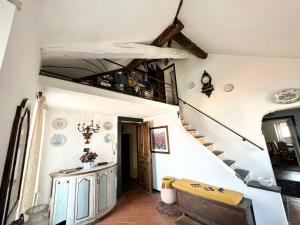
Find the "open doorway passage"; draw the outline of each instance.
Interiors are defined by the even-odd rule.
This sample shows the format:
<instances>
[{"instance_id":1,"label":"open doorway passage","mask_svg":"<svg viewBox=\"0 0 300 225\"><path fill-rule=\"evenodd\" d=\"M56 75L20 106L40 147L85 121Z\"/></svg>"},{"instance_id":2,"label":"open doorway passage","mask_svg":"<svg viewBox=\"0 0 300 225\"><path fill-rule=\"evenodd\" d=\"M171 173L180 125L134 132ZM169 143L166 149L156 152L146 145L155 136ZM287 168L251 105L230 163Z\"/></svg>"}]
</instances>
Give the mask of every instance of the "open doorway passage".
<instances>
[{"instance_id":1,"label":"open doorway passage","mask_svg":"<svg viewBox=\"0 0 300 225\"><path fill-rule=\"evenodd\" d=\"M289 196L300 197L300 166L299 128L299 124L297 127L297 122L300 123L300 109L292 109L290 110L278 111L264 116L262 126L262 130L265 137L275 177L278 185L282 187L282 193Z\"/></svg>"},{"instance_id":2,"label":"open doorway passage","mask_svg":"<svg viewBox=\"0 0 300 225\"><path fill-rule=\"evenodd\" d=\"M152 159L150 147L149 126L149 122L145 122L141 119L122 117L118 117L118 139L120 140L118 143L118 173L118 181L117 190L118 198L120 198L123 192L131 190L136 187L139 186L148 193L152 193Z\"/></svg>"},{"instance_id":3,"label":"open doorway passage","mask_svg":"<svg viewBox=\"0 0 300 225\"><path fill-rule=\"evenodd\" d=\"M138 166L137 155L138 143L137 124L135 123L122 123L121 145L121 149L122 155L121 153L122 169L122 191L124 192L132 189L137 186L138 182Z\"/></svg>"}]
</instances>

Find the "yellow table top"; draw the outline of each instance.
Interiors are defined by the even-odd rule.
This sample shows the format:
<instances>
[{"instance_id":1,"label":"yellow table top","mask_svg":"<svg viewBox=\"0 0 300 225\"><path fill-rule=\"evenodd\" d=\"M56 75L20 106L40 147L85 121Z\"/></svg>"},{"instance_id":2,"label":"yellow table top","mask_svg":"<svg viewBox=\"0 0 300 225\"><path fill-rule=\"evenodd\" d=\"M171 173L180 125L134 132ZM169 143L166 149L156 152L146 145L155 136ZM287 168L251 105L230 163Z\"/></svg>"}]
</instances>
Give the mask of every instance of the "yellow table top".
<instances>
[{"instance_id":1,"label":"yellow table top","mask_svg":"<svg viewBox=\"0 0 300 225\"><path fill-rule=\"evenodd\" d=\"M221 202L231 205L237 205L241 202L243 198L243 194L242 193L226 189L225 188L223 192L218 191L219 187L215 187L207 184L187 179L179 179L172 184L173 187L180 190L191 193L192 194L210 199Z\"/></svg>"}]
</instances>

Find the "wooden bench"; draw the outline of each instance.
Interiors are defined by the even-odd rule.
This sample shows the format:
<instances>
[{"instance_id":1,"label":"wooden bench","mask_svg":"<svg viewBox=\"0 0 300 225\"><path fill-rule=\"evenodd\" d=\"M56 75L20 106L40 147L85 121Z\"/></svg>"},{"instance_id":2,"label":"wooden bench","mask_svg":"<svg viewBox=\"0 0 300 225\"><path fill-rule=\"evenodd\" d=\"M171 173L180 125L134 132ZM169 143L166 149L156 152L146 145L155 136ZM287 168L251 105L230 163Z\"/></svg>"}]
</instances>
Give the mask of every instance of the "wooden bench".
<instances>
[{"instance_id":1,"label":"wooden bench","mask_svg":"<svg viewBox=\"0 0 300 225\"><path fill-rule=\"evenodd\" d=\"M219 196L218 189L212 186L213 188L209 194L205 197L198 193L203 193L202 189L190 189L188 185L189 180L182 179L180 183L180 179L177 184L173 185L176 189L178 205L180 210L189 217L196 220L202 225L255 225L254 212L253 214L252 200L245 198L241 198L237 202L233 197L233 201L231 202L227 195L224 195L222 200L223 202L217 200L217 196ZM238 196L239 193L236 195L229 190L224 190L224 194L228 192L230 196ZM202 188L205 184L200 183ZM213 200L207 196L214 197ZM188 225L189 223L185 223Z\"/></svg>"},{"instance_id":2,"label":"wooden bench","mask_svg":"<svg viewBox=\"0 0 300 225\"><path fill-rule=\"evenodd\" d=\"M177 190L178 205L180 210L184 213L195 219L204 225L255 225L255 220L253 214L252 202L250 199L244 198L241 203L236 206L227 204L212 200L202 197L193 195L189 193L179 190Z\"/></svg>"}]
</instances>

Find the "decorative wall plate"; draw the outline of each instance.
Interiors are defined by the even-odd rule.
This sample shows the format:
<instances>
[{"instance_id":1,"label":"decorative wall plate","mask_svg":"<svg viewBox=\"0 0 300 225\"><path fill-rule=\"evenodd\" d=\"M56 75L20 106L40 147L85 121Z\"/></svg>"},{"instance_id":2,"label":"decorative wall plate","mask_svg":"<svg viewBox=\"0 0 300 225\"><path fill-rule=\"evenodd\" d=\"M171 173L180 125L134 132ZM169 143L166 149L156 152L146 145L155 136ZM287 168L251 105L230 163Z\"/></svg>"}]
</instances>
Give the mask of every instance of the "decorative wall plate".
<instances>
[{"instance_id":1,"label":"decorative wall plate","mask_svg":"<svg viewBox=\"0 0 300 225\"><path fill-rule=\"evenodd\" d=\"M56 147L62 146L64 145L66 141L66 137L64 135L60 134L54 134L52 138L51 139L51 144Z\"/></svg>"},{"instance_id":2,"label":"decorative wall plate","mask_svg":"<svg viewBox=\"0 0 300 225\"><path fill-rule=\"evenodd\" d=\"M273 96L273 100L275 103L282 104L289 104L297 102L300 100L300 89L292 88L291 89L287 89L276 92Z\"/></svg>"},{"instance_id":3,"label":"decorative wall plate","mask_svg":"<svg viewBox=\"0 0 300 225\"><path fill-rule=\"evenodd\" d=\"M103 126L104 126L105 130L110 130L112 127L112 123L110 122L105 122Z\"/></svg>"},{"instance_id":4,"label":"decorative wall plate","mask_svg":"<svg viewBox=\"0 0 300 225\"><path fill-rule=\"evenodd\" d=\"M224 91L226 92L230 92L234 89L234 85L232 84L226 84L224 87Z\"/></svg>"},{"instance_id":5,"label":"decorative wall plate","mask_svg":"<svg viewBox=\"0 0 300 225\"><path fill-rule=\"evenodd\" d=\"M60 130L64 129L67 125L67 120L63 118L57 118L53 120L52 125L54 129Z\"/></svg>"},{"instance_id":6,"label":"decorative wall plate","mask_svg":"<svg viewBox=\"0 0 300 225\"><path fill-rule=\"evenodd\" d=\"M107 134L104 136L104 140L106 143L110 143L112 140L112 135L111 134Z\"/></svg>"},{"instance_id":7,"label":"decorative wall plate","mask_svg":"<svg viewBox=\"0 0 300 225\"><path fill-rule=\"evenodd\" d=\"M194 82L190 82L188 85L189 90L190 89L193 89L195 87L195 83Z\"/></svg>"}]
</instances>

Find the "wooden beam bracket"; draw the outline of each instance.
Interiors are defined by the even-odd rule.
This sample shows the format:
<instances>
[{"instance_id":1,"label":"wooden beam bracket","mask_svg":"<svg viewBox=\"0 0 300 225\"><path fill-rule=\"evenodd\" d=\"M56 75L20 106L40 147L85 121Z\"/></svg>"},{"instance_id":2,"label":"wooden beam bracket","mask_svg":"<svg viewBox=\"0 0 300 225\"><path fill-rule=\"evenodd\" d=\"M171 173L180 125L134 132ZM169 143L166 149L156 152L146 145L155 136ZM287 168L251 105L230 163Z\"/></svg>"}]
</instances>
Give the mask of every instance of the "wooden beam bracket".
<instances>
[{"instance_id":1,"label":"wooden beam bracket","mask_svg":"<svg viewBox=\"0 0 300 225\"><path fill-rule=\"evenodd\" d=\"M193 42L181 32L179 32L174 38L175 41L182 46L188 50L194 55L199 58L204 59L206 59L208 55L208 54Z\"/></svg>"}]
</instances>

